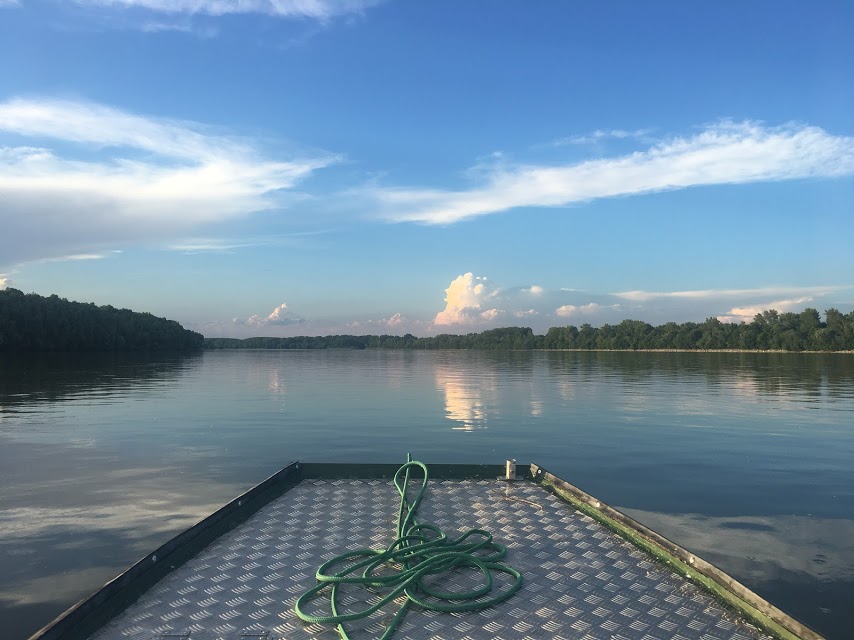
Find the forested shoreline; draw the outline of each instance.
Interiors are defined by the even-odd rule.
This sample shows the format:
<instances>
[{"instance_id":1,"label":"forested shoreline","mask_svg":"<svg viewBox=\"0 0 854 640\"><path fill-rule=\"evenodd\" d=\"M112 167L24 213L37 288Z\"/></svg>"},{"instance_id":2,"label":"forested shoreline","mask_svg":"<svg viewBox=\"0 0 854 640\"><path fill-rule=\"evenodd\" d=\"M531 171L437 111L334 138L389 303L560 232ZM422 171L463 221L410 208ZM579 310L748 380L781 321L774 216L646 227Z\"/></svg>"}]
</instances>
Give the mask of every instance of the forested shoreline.
<instances>
[{"instance_id":1,"label":"forested shoreline","mask_svg":"<svg viewBox=\"0 0 854 640\"><path fill-rule=\"evenodd\" d=\"M205 349L386 349L571 350L797 351L854 351L854 312L843 314L835 309L826 310L824 322L817 310L809 308L799 313L768 311L756 315L751 323L730 324L712 317L701 323L688 322L679 324L672 322L657 326L636 320L625 320L617 324L594 327L588 324L550 328L545 335L537 335L528 327L508 327L461 335L445 334L429 337L382 335L363 335L305 336L281 338L272 337L236 338L205 338Z\"/></svg>"},{"instance_id":2,"label":"forested shoreline","mask_svg":"<svg viewBox=\"0 0 854 640\"><path fill-rule=\"evenodd\" d=\"M750 323L724 323L714 317L702 322L666 323L657 327L642 321L628 319L616 324L552 327L543 336L526 327L506 327L465 334L443 334L427 337L387 335L352 335L233 338L204 338L201 334L187 330L175 321L129 310L70 301L54 295L46 297L9 288L0 292L0 351L81 351L235 349L411 349L426 350L449 349L498 350L663 350L696 351L854 351L854 312L844 314L835 309L825 310L824 321L816 309L808 308L799 313L770 310L757 314Z\"/></svg>"},{"instance_id":3,"label":"forested shoreline","mask_svg":"<svg viewBox=\"0 0 854 640\"><path fill-rule=\"evenodd\" d=\"M54 295L47 297L10 288L0 291L0 352L31 351L180 351L201 349L204 345L204 338L201 334L184 329L178 322L131 310L70 301Z\"/></svg>"}]
</instances>

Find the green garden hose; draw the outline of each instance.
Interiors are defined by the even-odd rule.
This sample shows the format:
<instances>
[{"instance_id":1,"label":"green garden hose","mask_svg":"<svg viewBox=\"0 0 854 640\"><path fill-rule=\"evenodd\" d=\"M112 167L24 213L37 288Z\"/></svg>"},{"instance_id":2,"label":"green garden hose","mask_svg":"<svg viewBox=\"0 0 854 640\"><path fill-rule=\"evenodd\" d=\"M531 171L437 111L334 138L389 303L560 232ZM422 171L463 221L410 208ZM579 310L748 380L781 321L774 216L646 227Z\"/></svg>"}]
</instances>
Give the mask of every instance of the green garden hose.
<instances>
[{"instance_id":1,"label":"green garden hose","mask_svg":"<svg viewBox=\"0 0 854 640\"><path fill-rule=\"evenodd\" d=\"M393 481L400 497L396 538L386 549L362 549L341 554L321 565L316 573L317 584L302 595L295 604L295 613L306 622L336 624L343 640L350 640L342 624L366 618L399 597L406 599L379 640L386 640L391 637L412 603L430 610L444 612L459 612L480 610L505 601L521 587L522 577L518 571L499 562L506 556L506 547L493 541L491 533L480 529L471 529L455 539L450 539L435 525L417 523L415 516L427 488L428 472L426 464L409 459L395 474ZM352 613L339 613L337 588L343 584L357 584L389 590L376 604ZM479 588L463 592L439 591L425 583L425 578L461 568L467 568L480 573L483 582ZM305 605L328 588L331 615L312 615L304 611ZM488 597L493 587L493 572L507 573L515 579L510 588ZM423 474L420 489L411 503L406 496L412 468L420 468ZM336 571L331 570L335 565L344 565Z\"/></svg>"}]
</instances>

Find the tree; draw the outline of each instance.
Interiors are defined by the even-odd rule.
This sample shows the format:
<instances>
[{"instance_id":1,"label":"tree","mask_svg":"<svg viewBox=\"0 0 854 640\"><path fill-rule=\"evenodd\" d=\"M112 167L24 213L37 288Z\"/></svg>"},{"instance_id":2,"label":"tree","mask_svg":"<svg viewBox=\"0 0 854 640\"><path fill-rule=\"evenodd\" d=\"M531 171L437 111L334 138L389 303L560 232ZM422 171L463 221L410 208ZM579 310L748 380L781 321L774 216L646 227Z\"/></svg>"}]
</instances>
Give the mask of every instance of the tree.
<instances>
[{"instance_id":1,"label":"tree","mask_svg":"<svg viewBox=\"0 0 854 640\"><path fill-rule=\"evenodd\" d=\"M116 309L110 306L99 307L91 303L86 304L62 299L55 295L45 297L34 294L25 294L15 289L0 290L0 351L74 351L145 350L162 349L177 350L200 349L205 343L202 335L186 330L174 321L156 317L148 313L136 313L126 309Z\"/></svg>"}]
</instances>

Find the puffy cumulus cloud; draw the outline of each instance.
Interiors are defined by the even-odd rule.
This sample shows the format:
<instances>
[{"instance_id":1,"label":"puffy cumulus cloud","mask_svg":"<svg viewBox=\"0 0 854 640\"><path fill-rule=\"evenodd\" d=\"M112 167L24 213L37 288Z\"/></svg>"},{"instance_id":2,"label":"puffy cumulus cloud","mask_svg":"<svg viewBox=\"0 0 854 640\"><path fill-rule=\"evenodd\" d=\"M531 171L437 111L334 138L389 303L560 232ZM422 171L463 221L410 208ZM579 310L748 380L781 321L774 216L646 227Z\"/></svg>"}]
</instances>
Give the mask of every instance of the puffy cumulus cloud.
<instances>
[{"instance_id":1,"label":"puffy cumulus cloud","mask_svg":"<svg viewBox=\"0 0 854 640\"><path fill-rule=\"evenodd\" d=\"M66 255L96 253L102 246L179 237L202 226L286 205L286 193L314 171L337 161L336 156L316 154L283 160L266 158L257 143L227 135L201 124L147 117L92 102L16 98L0 103L0 230L0 254L4 265Z\"/></svg>"},{"instance_id":2,"label":"puffy cumulus cloud","mask_svg":"<svg viewBox=\"0 0 854 640\"><path fill-rule=\"evenodd\" d=\"M251 327L257 328L281 326L286 326L305 323L305 319L291 312L285 302L278 306L267 316L263 316L256 314L243 321L238 318L233 319L235 324L244 324Z\"/></svg>"},{"instance_id":3,"label":"puffy cumulus cloud","mask_svg":"<svg viewBox=\"0 0 854 640\"><path fill-rule=\"evenodd\" d=\"M609 310L621 310L620 304L604 305L594 302L582 305L575 305L569 304L560 306L555 310L555 314L560 317L565 318L597 314Z\"/></svg>"},{"instance_id":4,"label":"puffy cumulus cloud","mask_svg":"<svg viewBox=\"0 0 854 640\"><path fill-rule=\"evenodd\" d=\"M398 327L403 324L405 320L399 311L388 318L380 320L380 324L383 324L389 327Z\"/></svg>"},{"instance_id":5,"label":"puffy cumulus cloud","mask_svg":"<svg viewBox=\"0 0 854 640\"><path fill-rule=\"evenodd\" d=\"M651 193L705 185L717 185L847 176L854 175L854 137L835 136L818 127L798 124L771 127L755 122L726 122L710 125L693 136L672 138L631 154L556 166L530 164L513 166L502 163L488 172L480 185L467 190L454 191L424 188L392 188L376 187L366 190L366 194L377 201L385 217L390 221L432 224L449 224L473 217L496 213L520 207L556 207L603 198Z\"/></svg>"},{"instance_id":6,"label":"puffy cumulus cloud","mask_svg":"<svg viewBox=\"0 0 854 640\"><path fill-rule=\"evenodd\" d=\"M481 320L487 322L494 320L504 313L503 311L493 308L492 309L488 309L480 313L477 317Z\"/></svg>"},{"instance_id":7,"label":"puffy cumulus cloud","mask_svg":"<svg viewBox=\"0 0 854 640\"><path fill-rule=\"evenodd\" d=\"M116 8L134 8L169 14L203 14L215 16L256 13L278 17L309 18L320 20L327 20L334 17L358 12L380 3L380 0L204 0L74 0L75 4ZM4 0L0 0L1 7Z\"/></svg>"},{"instance_id":8,"label":"puffy cumulus cloud","mask_svg":"<svg viewBox=\"0 0 854 640\"><path fill-rule=\"evenodd\" d=\"M430 333L435 329L435 325L428 319L413 317L397 312L387 317L377 318L363 318L351 321L343 325L334 323L324 327L324 332L328 334L353 333L378 335L379 334L388 334L401 336L405 334L412 334L418 336L422 336Z\"/></svg>"},{"instance_id":9,"label":"puffy cumulus cloud","mask_svg":"<svg viewBox=\"0 0 854 640\"><path fill-rule=\"evenodd\" d=\"M496 308L484 308L489 306L489 302L498 295L499 290L491 285L485 276L474 276L471 271L455 278L445 291L445 297L446 307L436 315L433 321L435 325L470 325L493 320L502 312Z\"/></svg>"},{"instance_id":10,"label":"puffy cumulus cloud","mask_svg":"<svg viewBox=\"0 0 854 640\"><path fill-rule=\"evenodd\" d=\"M410 321L399 312L393 314L387 318L354 320L346 323L343 328L361 331L370 331L377 327L381 327L384 329L399 329L404 326L410 324Z\"/></svg>"},{"instance_id":11,"label":"puffy cumulus cloud","mask_svg":"<svg viewBox=\"0 0 854 640\"><path fill-rule=\"evenodd\" d=\"M565 318L583 316L586 322L612 321L623 312L619 301L610 295L596 296L586 292L571 290L550 290L538 285L514 286L498 286L484 276L475 276L471 271L455 278L445 291L445 308L436 315L433 321L432 331L449 326L469 330L478 330L505 325L523 324L543 333L555 322L555 318Z\"/></svg>"},{"instance_id":12,"label":"puffy cumulus cloud","mask_svg":"<svg viewBox=\"0 0 854 640\"><path fill-rule=\"evenodd\" d=\"M11 285L11 280L6 277L2 275L0 275L0 290L2 290L6 288L10 285Z\"/></svg>"},{"instance_id":13,"label":"puffy cumulus cloud","mask_svg":"<svg viewBox=\"0 0 854 640\"><path fill-rule=\"evenodd\" d=\"M538 312L532 308L533 309L513 311L513 316L519 318L526 318L538 315Z\"/></svg>"}]
</instances>

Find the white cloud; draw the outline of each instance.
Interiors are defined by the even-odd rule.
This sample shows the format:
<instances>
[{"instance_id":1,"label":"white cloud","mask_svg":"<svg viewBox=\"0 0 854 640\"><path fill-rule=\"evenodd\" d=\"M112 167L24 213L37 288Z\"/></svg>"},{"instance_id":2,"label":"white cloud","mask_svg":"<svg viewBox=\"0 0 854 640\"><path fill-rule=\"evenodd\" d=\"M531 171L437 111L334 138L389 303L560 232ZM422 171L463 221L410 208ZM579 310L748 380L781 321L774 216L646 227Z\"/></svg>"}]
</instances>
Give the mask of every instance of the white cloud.
<instances>
[{"instance_id":1,"label":"white cloud","mask_svg":"<svg viewBox=\"0 0 854 640\"><path fill-rule=\"evenodd\" d=\"M650 193L699 186L836 177L854 174L854 138L831 135L819 127L791 124L779 127L768 127L756 122L723 122L708 127L696 135L668 140L641 151L626 155L558 166L524 165L495 167L481 186L463 191L403 188L372 188L366 193L378 201L386 219L397 222L418 222L428 224L451 224L468 218L500 212L519 207L554 207L603 198Z\"/></svg>"},{"instance_id":2,"label":"white cloud","mask_svg":"<svg viewBox=\"0 0 854 640\"><path fill-rule=\"evenodd\" d=\"M394 314L390 317L386 319L381 320L380 323L390 327L397 327L404 323L405 320L399 312Z\"/></svg>"},{"instance_id":3,"label":"white cloud","mask_svg":"<svg viewBox=\"0 0 854 640\"><path fill-rule=\"evenodd\" d=\"M796 286L779 285L750 288L731 288L667 291L632 290L611 294L614 298L623 302L626 306L628 317L650 320L654 322L681 321L697 321L714 316L723 322L750 322L756 314L769 309L780 311L799 311L808 306L815 306L821 309L832 307L848 308L852 285L834 285Z\"/></svg>"},{"instance_id":4,"label":"white cloud","mask_svg":"<svg viewBox=\"0 0 854 640\"><path fill-rule=\"evenodd\" d=\"M445 299L446 305L445 309L437 314L433 321L435 325L475 324L495 319L501 311L493 308L482 310L482 308L489 300L497 295L498 290L489 284L486 277L474 276L471 271L454 279L445 291L446 295Z\"/></svg>"},{"instance_id":5,"label":"white cloud","mask_svg":"<svg viewBox=\"0 0 854 640\"><path fill-rule=\"evenodd\" d=\"M255 315L251 316L244 322L237 318L232 321L236 324L244 324L256 328L261 328L273 326L287 326L297 324L301 324L305 322L304 318L294 314L293 312L289 311L286 302L278 306L267 316Z\"/></svg>"},{"instance_id":6,"label":"white cloud","mask_svg":"<svg viewBox=\"0 0 854 640\"><path fill-rule=\"evenodd\" d=\"M4 289L11 284L11 280L5 277L1 276L0 277L0 290Z\"/></svg>"},{"instance_id":7,"label":"white cloud","mask_svg":"<svg viewBox=\"0 0 854 640\"><path fill-rule=\"evenodd\" d=\"M528 288L522 290L532 295L538 296L544 294L544 288L538 285L533 285Z\"/></svg>"},{"instance_id":8,"label":"white cloud","mask_svg":"<svg viewBox=\"0 0 854 640\"><path fill-rule=\"evenodd\" d=\"M261 241L251 241L239 242L220 239L197 239L169 245L167 248L173 251L178 251L189 254L198 253L229 253L235 249L258 246L268 243Z\"/></svg>"},{"instance_id":9,"label":"white cloud","mask_svg":"<svg viewBox=\"0 0 854 640\"><path fill-rule=\"evenodd\" d=\"M86 254L73 254L47 259L46 262L71 261L83 261L100 260L108 257L107 254L101 253L90 253Z\"/></svg>"},{"instance_id":10,"label":"white cloud","mask_svg":"<svg viewBox=\"0 0 854 640\"><path fill-rule=\"evenodd\" d=\"M769 296L792 295L798 296L809 295L824 295L838 291L844 287L832 286L797 287L776 286L744 289L721 289L689 290L669 292L658 292L638 290L615 293L617 297L636 302L646 302L654 299L669 298L698 299L738 298L754 298L760 296Z\"/></svg>"},{"instance_id":11,"label":"white cloud","mask_svg":"<svg viewBox=\"0 0 854 640\"><path fill-rule=\"evenodd\" d=\"M504 313L503 311L495 308L485 310L477 315L477 319L482 321L487 322L494 320Z\"/></svg>"},{"instance_id":12,"label":"white cloud","mask_svg":"<svg viewBox=\"0 0 854 640\"><path fill-rule=\"evenodd\" d=\"M192 23L192 21L182 22L175 22L149 21L151 22L134 23L134 26L144 33L176 32L190 34L204 39L213 38L219 34L219 30L215 27L210 25L200 26Z\"/></svg>"},{"instance_id":13,"label":"white cloud","mask_svg":"<svg viewBox=\"0 0 854 640\"><path fill-rule=\"evenodd\" d=\"M620 310L620 304L606 305L602 305L598 303L589 303L584 305L563 305L555 310L555 314L560 317L570 317L597 314L604 311L611 310Z\"/></svg>"},{"instance_id":14,"label":"white cloud","mask_svg":"<svg viewBox=\"0 0 854 640\"><path fill-rule=\"evenodd\" d=\"M136 8L171 14L202 14L218 16L230 14L241 14L256 13L279 17L306 18L325 20L342 15L360 12L369 7L379 4L380 0L75 0L76 4L123 8Z\"/></svg>"},{"instance_id":15,"label":"white cloud","mask_svg":"<svg viewBox=\"0 0 854 640\"><path fill-rule=\"evenodd\" d=\"M797 299L779 300L773 301L766 303L761 303L740 307L733 307L724 315L718 317L719 321L732 323L745 322L750 323L756 315L764 311L773 309L779 312L785 312L795 310L802 310L806 305L814 300L812 297L802 297Z\"/></svg>"},{"instance_id":16,"label":"white cloud","mask_svg":"<svg viewBox=\"0 0 854 640\"><path fill-rule=\"evenodd\" d=\"M539 313L534 309L529 309L527 310L522 310L516 311L512 314L518 318L525 318L535 316Z\"/></svg>"},{"instance_id":17,"label":"white cloud","mask_svg":"<svg viewBox=\"0 0 854 640\"><path fill-rule=\"evenodd\" d=\"M630 131L620 129L604 130L599 129L587 134L564 137L554 141L551 146L581 145L584 144L596 144L609 139L616 139L620 140L629 139L637 139L644 140L648 139L653 129L641 129Z\"/></svg>"},{"instance_id":18,"label":"white cloud","mask_svg":"<svg viewBox=\"0 0 854 640\"><path fill-rule=\"evenodd\" d=\"M57 100L17 99L0 103L0 229L0 255L5 265L69 254L88 253L107 243L136 242L182 234L203 224L234 218L282 205L282 190L290 189L314 171L338 160L331 155L281 160L266 159L254 142L213 132L202 124L145 117L95 103Z\"/></svg>"}]
</instances>

